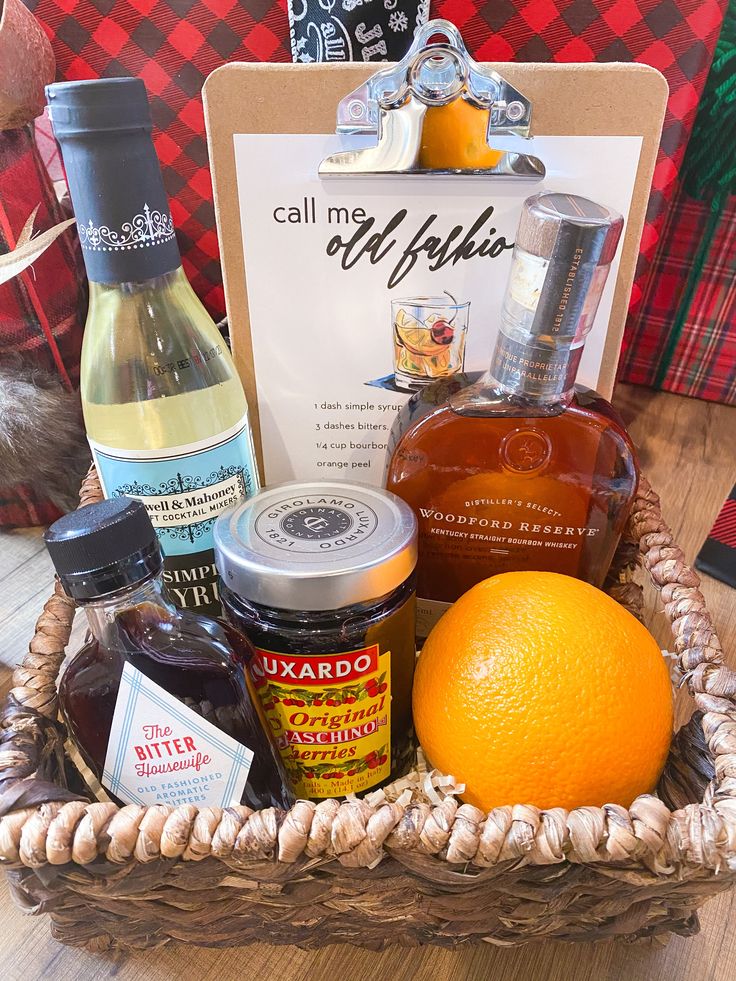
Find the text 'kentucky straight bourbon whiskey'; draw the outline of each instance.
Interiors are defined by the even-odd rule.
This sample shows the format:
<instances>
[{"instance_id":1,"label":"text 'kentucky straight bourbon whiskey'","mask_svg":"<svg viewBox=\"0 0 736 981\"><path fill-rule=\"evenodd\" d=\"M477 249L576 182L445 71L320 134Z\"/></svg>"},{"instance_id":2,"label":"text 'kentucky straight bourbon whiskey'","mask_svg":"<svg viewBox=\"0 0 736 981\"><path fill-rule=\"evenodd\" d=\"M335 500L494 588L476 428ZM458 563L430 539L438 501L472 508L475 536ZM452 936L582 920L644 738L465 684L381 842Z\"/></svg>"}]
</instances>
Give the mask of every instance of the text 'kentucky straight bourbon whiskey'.
<instances>
[{"instance_id":1,"label":"text 'kentucky straight bourbon whiskey'","mask_svg":"<svg viewBox=\"0 0 736 981\"><path fill-rule=\"evenodd\" d=\"M529 198L523 207L503 309L499 335L489 371L484 376L455 375L419 390L399 413L389 443L387 487L412 505L419 521L418 634L424 638L449 604L482 579L501 572L524 569L554 571L602 585L628 514L637 484L637 471L632 444L611 406L594 391L575 389L574 383L586 336L591 328L623 226L622 216L589 200L570 194L545 193Z\"/></svg>"}]
</instances>

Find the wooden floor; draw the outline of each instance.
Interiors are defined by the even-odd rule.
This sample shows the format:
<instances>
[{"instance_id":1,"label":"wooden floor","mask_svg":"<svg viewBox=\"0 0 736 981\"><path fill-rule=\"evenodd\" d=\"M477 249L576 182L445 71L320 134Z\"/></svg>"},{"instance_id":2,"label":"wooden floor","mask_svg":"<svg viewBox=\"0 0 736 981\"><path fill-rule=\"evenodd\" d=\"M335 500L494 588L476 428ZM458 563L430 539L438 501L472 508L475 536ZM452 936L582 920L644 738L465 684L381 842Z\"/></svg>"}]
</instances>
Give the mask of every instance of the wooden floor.
<instances>
[{"instance_id":1,"label":"wooden floor","mask_svg":"<svg viewBox=\"0 0 736 981\"><path fill-rule=\"evenodd\" d=\"M673 938L667 946L629 946L619 942L590 945L541 944L513 950L486 946L449 951L391 948L380 954L337 945L315 953L263 945L233 951L168 947L149 952L96 955L62 947L50 938L47 918L25 916L11 904L3 878L0 888L0 978L4 981L34 981L39 978L80 981L115 977L125 981L166 981L182 978L197 981L238 981L258 978L298 981L329 979L353 981L476 981L697 981L733 981L736 977L736 931L732 926L736 911L732 892L712 900L701 912L702 933L689 940ZM736 478L736 409L634 388L620 388L616 401L639 448L642 468L663 498L663 510L688 558L692 560ZM0 687L7 688L12 666L24 653L36 617L49 590L51 571L38 530L0 535ZM736 592L710 578L702 586L732 666L736 667ZM669 637L660 617L653 612L650 625L664 647Z\"/></svg>"}]
</instances>

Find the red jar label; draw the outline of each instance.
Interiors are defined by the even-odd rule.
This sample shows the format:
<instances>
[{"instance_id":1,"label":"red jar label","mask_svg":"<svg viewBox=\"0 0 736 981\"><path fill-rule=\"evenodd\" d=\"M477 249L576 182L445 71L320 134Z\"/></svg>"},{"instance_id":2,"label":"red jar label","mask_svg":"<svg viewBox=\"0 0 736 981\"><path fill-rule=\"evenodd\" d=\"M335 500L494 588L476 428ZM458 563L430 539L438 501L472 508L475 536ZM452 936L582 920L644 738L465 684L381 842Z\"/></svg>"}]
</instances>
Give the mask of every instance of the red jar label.
<instances>
[{"instance_id":1,"label":"red jar label","mask_svg":"<svg viewBox=\"0 0 736 981\"><path fill-rule=\"evenodd\" d=\"M284 654L257 648L250 672L265 714L297 796L304 798L328 798L363 792L388 779L391 770L390 691L390 653L374 645L363 649L323 654Z\"/></svg>"}]
</instances>

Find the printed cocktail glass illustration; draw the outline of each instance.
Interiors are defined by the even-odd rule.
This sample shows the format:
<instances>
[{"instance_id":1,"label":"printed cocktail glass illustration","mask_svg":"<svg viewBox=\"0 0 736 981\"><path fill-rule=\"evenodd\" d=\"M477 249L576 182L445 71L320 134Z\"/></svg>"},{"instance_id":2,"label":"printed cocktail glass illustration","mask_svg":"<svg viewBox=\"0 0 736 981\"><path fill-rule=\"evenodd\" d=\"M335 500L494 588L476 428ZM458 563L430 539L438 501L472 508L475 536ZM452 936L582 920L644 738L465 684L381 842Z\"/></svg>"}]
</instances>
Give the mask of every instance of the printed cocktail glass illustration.
<instances>
[{"instance_id":1,"label":"printed cocktail glass illustration","mask_svg":"<svg viewBox=\"0 0 736 981\"><path fill-rule=\"evenodd\" d=\"M443 296L397 299L391 300L393 330L395 383L398 388L413 391L437 379L463 371L470 302L457 303L447 295Z\"/></svg>"}]
</instances>

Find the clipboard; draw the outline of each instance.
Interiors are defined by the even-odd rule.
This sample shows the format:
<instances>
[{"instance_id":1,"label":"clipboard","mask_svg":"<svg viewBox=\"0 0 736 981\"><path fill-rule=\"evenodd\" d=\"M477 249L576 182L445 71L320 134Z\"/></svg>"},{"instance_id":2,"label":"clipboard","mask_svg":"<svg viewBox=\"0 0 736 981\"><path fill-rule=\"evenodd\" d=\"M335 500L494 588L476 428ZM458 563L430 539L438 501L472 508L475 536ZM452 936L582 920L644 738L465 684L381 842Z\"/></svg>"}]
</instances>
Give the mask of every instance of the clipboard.
<instances>
[{"instance_id":1,"label":"clipboard","mask_svg":"<svg viewBox=\"0 0 736 981\"><path fill-rule=\"evenodd\" d=\"M237 180L234 138L237 134L328 134L336 131L336 115L344 124L348 98L375 76L375 65L359 64L282 65L230 63L214 71L205 82L203 95L225 294L234 356L251 409L257 453L262 473L264 464ZM640 136L641 148L622 246L597 388L607 398L611 397L668 94L666 79L656 70L644 65L613 63L606 64L484 63L475 67L498 77L512 91L523 93L524 105L533 108L533 133L539 136ZM460 35L448 22L430 21L412 47L413 52L439 31L452 47ZM520 115L516 106L517 119L500 119L500 126L531 125L530 113ZM382 66L381 73L401 71L412 53L399 65ZM525 181L526 195L536 193L533 179ZM452 177L471 181L475 178L450 172ZM488 179L515 179L507 174ZM366 121L375 131L375 120ZM411 172L404 180L415 179Z\"/></svg>"}]
</instances>

